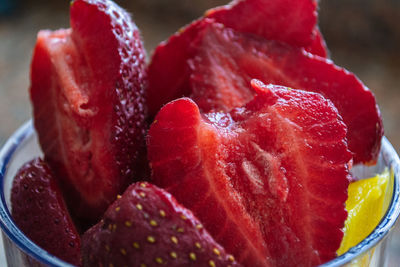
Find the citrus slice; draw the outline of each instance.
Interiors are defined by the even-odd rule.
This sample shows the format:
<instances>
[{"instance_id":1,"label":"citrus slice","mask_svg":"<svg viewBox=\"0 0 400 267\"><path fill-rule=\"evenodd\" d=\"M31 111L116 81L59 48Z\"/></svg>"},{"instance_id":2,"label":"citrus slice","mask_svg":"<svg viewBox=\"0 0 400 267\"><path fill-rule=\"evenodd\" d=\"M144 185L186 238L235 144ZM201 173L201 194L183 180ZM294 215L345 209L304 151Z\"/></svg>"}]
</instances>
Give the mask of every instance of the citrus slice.
<instances>
[{"instance_id":1,"label":"citrus slice","mask_svg":"<svg viewBox=\"0 0 400 267\"><path fill-rule=\"evenodd\" d=\"M381 220L387 209L390 199L391 190L386 190L391 186L389 185L391 173L386 169L383 173L379 174L374 177L357 181L349 185L348 194L348 199L346 202L346 208L348 212L348 217L345 223L344 236L340 247L337 252L340 255L346 252L350 248L356 245L368 236L375 228Z\"/></svg>"}]
</instances>

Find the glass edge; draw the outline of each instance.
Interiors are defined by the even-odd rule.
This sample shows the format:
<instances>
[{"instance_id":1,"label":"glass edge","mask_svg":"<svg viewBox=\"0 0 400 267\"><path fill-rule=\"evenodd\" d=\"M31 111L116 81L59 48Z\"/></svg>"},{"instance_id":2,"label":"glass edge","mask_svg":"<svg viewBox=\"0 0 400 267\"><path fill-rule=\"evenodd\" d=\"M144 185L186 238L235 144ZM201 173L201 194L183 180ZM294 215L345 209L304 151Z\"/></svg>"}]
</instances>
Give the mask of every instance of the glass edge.
<instances>
[{"instance_id":1,"label":"glass edge","mask_svg":"<svg viewBox=\"0 0 400 267\"><path fill-rule=\"evenodd\" d=\"M34 130L32 120L29 120L22 125L6 142L0 150L0 200L0 226L5 236L15 243L18 248L28 255L42 264L50 266L55 266L72 267L72 265L52 255L35 244L21 232L12 219L10 212L7 208L4 193L4 177L9 163L20 144L33 134Z\"/></svg>"},{"instance_id":2,"label":"glass edge","mask_svg":"<svg viewBox=\"0 0 400 267\"><path fill-rule=\"evenodd\" d=\"M51 266L63 266L68 267L73 265L61 260L39 247L27 238L18 228L13 221L7 207L5 205L5 197L3 191L4 181L4 177L7 166L18 146L28 137L34 132L32 120L29 120L20 127L6 142L3 146L0 151L0 227L7 237L12 241L24 252L41 263ZM385 136L382 140L382 148L384 148L384 152L392 156L389 166L393 166L394 178L394 190L391 202L388 211L382 220L370 235L356 246L352 248L347 252L340 256L320 266L327 267L341 266L350 262L356 257L365 253L370 249L378 244L389 232L394 225L400 213L400 160L395 150Z\"/></svg>"},{"instance_id":3,"label":"glass edge","mask_svg":"<svg viewBox=\"0 0 400 267\"><path fill-rule=\"evenodd\" d=\"M370 235L358 244L342 255L324 264L320 265L320 267L331 267L342 266L349 263L357 257L363 255L378 244L383 239L387 236L389 232L395 225L400 213L400 160L396 151L386 137L383 137L381 146L382 152L380 153L385 153L391 157L389 164L394 175L393 193L390 205L386 213L378 225Z\"/></svg>"}]
</instances>

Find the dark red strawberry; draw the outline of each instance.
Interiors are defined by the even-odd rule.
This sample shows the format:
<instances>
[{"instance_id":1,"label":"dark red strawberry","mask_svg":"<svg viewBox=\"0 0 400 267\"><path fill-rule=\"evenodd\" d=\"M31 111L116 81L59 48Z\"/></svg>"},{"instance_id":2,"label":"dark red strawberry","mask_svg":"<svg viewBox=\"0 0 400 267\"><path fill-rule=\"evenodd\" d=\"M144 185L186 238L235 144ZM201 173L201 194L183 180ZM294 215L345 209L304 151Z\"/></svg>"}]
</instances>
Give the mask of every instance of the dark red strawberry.
<instances>
[{"instance_id":1,"label":"dark red strawberry","mask_svg":"<svg viewBox=\"0 0 400 267\"><path fill-rule=\"evenodd\" d=\"M258 95L244 107L237 108L228 113L221 112L201 114L196 104L188 98L173 101L162 108L151 127L148 136L148 153L153 172L154 182L169 191L198 217L216 240L241 263L247 266L315 266L335 257L343 235L342 228L347 215L344 207L349 181L348 162L352 159L346 143L346 128L332 103L319 94L275 86L264 86L260 82L252 81Z\"/></svg>"},{"instance_id":2,"label":"dark red strawberry","mask_svg":"<svg viewBox=\"0 0 400 267\"><path fill-rule=\"evenodd\" d=\"M135 178L140 178L140 172L146 165L140 162L143 157L145 125L144 91L146 86L145 63L145 54L138 30L127 13L111 1L105 0L75 0L71 6L71 29L52 32L43 30L39 33L31 68L31 97L33 105L34 120L40 143L46 159L60 179L66 194L69 205L78 216L94 221L100 216L115 197L119 193Z\"/></svg>"},{"instance_id":3,"label":"dark red strawberry","mask_svg":"<svg viewBox=\"0 0 400 267\"><path fill-rule=\"evenodd\" d=\"M57 257L72 264L77 265L81 265L80 248L80 238L69 215L60 190L48 165L42 160L38 158L27 163L21 167L13 181L13 185L11 195L12 217L22 232L36 244Z\"/></svg>"},{"instance_id":4,"label":"dark red strawberry","mask_svg":"<svg viewBox=\"0 0 400 267\"><path fill-rule=\"evenodd\" d=\"M197 41L191 44L197 51L189 62L191 70L190 96L198 103L201 110L206 112L210 110L223 110L228 111L236 106L240 106L252 98L253 93L244 86L249 83L251 79L255 78L267 83L271 83L320 93L334 103L348 128L348 136L349 148L354 154L354 162L368 162L376 160L380 147L380 141L383 134L382 120L372 92L353 74L335 65L329 60L309 54L302 49L288 46L277 42L238 33L219 24L210 24L198 36Z\"/></svg>"},{"instance_id":5,"label":"dark red strawberry","mask_svg":"<svg viewBox=\"0 0 400 267\"><path fill-rule=\"evenodd\" d=\"M160 265L169 266L240 266L231 255L227 254L221 246L217 244L191 212L182 206L167 192L147 183L137 183L130 186L121 197L114 202L107 210L102 220L84 234L82 242L82 249L84 266L156 266Z\"/></svg>"}]
</instances>

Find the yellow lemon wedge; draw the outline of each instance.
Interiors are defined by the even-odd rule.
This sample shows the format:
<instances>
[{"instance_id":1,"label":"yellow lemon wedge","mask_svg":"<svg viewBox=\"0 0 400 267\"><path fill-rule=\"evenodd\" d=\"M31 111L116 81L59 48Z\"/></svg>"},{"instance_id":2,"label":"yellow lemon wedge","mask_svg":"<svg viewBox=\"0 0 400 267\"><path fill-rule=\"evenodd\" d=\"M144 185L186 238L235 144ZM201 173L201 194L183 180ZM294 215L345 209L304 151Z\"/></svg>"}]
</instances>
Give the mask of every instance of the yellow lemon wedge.
<instances>
[{"instance_id":1,"label":"yellow lemon wedge","mask_svg":"<svg viewBox=\"0 0 400 267\"><path fill-rule=\"evenodd\" d=\"M357 181L350 184L348 191L348 199L346 202L346 209L348 212L348 217L345 222L344 235L341 245L337 252L340 255L346 252L350 248L356 245L365 238L373 231L380 221L385 213L390 202L391 194L392 190L388 190L392 185L388 184L394 179L390 179L390 172L386 169L384 172L374 177Z\"/></svg>"}]
</instances>

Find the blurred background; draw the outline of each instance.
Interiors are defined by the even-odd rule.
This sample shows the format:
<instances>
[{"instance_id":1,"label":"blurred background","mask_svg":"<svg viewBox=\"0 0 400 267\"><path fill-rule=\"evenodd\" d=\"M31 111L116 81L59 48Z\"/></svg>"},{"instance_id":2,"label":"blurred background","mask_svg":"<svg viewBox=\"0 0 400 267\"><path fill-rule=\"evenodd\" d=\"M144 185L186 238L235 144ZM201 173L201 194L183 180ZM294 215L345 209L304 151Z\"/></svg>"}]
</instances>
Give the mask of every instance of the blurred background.
<instances>
[{"instance_id":1,"label":"blurred background","mask_svg":"<svg viewBox=\"0 0 400 267\"><path fill-rule=\"evenodd\" d=\"M375 94L383 116L386 135L398 151L400 151L400 125L398 117L400 113L400 25L398 21L400 15L400 0L320 0L320 8L319 23L328 45L331 57L337 65L342 66L355 73ZM35 43L36 33L41 29L54 29L69 27L68 17L69 1L53 0L49 1L39 0L0 0L0 146L22 123L30 118L31 111L28 94L29 80L29 68L32 50ZM130 1L116 1L132 13L135 21L142 32L149 55L156 45L182 26L197 17L201 16L206 9L229 2L228 0L134 0ZM398 266L400 259L398 253L400 249L400 239L396 239L396 247L393 251L397 258L393 259L391 266Z\"/></svg>"}]
</instances>

